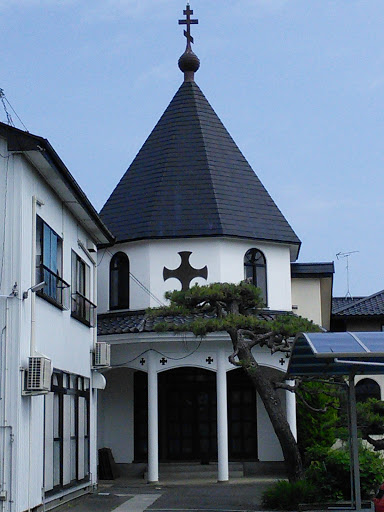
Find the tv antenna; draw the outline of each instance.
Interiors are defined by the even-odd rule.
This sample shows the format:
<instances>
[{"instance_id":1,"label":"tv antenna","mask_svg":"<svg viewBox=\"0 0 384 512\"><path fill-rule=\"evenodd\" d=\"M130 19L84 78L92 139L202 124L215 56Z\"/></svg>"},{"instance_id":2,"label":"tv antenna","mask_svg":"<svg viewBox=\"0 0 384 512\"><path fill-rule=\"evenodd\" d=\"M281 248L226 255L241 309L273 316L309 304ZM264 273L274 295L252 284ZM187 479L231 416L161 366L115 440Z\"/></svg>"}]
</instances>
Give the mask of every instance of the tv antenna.
<instances>
[{"instance_id":1,"label":"tv antenna","mask_svg":"<svg viewBox=\"0 0 384 512\"><path fill-rule=\"evenodd\" d=\"M351 251L349 252L340 252L336 254L337 261L338 260L345 258L346 259L346 263L347 283L347 292L345 296L345 298L349 297L352 298L352 296L350 292L349 271L349 258L352 254L360 252L358 251Z\"/></svg>"}]
</instances>

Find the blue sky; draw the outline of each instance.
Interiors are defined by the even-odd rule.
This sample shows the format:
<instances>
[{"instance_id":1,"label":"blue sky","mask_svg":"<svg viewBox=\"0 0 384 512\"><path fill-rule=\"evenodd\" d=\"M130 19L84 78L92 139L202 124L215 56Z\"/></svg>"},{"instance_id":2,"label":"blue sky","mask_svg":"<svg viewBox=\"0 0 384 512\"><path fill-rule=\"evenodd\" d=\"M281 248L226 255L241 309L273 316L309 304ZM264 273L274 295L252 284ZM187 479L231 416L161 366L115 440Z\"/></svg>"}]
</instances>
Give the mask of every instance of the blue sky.
<instances>
[{"instance_id":1,"label":"blue sky","mask_svg":"<svg viewBox=\"0 0 384 512\"><path fill-rule=\"evenodd\" d=\"M384 288L383 252L384 182L384 0L190 0L200 25L192 27L195 42L194 50L202 62L195 80L302 241L300 261L335 261L334 294L343 296L347 293L346 259L336 260L336 253L356 251L350 258L350 291L354 296L371 294ZM186 46L182 27L177 26L186 2L182 0L0 0L1 29L0 34L0 87L30 132L47 137L97 209L101 208L170 101L183 79L176 62ZM0 121L6 121L5 113L0 110ZM21 126L13 114L15 126Z\"/></svg>"}]
</instances>

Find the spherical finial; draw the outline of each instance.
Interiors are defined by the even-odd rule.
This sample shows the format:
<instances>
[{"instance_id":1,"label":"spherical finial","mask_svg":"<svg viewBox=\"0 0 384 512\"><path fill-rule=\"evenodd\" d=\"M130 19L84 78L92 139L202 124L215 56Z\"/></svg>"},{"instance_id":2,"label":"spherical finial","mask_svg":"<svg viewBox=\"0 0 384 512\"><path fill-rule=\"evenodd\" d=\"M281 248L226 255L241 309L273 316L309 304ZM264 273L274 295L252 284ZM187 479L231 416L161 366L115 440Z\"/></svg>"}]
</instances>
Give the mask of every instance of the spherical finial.
<instances>
[{"instance_id":1,"label":"spherical finial","mask_svg":"<svg viewBox=\"0 0 384 512\"><path fill-rule=\"evenodd\" d=\"M195 72L199 69L200 65L200 60L192 50L187 49L179 59L178 64L179 67L181 71L185 73L188 72Z\"/></svg>"}]
</instances>

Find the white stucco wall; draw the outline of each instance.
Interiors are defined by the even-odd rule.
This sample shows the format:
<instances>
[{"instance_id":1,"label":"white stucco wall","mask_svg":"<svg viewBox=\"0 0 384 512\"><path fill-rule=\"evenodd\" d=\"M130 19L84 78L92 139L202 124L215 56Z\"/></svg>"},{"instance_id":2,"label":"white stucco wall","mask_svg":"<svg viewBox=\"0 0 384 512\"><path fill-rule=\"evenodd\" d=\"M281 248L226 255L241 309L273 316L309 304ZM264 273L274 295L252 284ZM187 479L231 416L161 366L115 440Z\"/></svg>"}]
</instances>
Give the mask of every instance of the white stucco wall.
<instances>
[{"instance_id":1,"label":"white stucco wall","mask_svg":"<svg viewBox=\"0 0 384 512\"><path fill-rule=\"evenodd\" d=\"M134 371L126 368L118 368L106 372L107 386L99 395L99 410L103 412L99 416L98 426L99 436L98 447L101 448L107 447L111 449L116 463L129 463L133 461L134 451L134 392L133 377Z\"/></svg>"},{"instance_id":2,"label":"white stucco wall","mask_svg":"<svg viewBox=\"0 0 384 512\"><path fill-rule=\"evenodd\" d=\"M320 279L316 278L292 278L292 304L294 313L311 320L318 325L322 325L322 305L321 294Z\"/></svg>"},{"instance_id":3,"label":"white stucco wall","mask_svg":"<svg viewBox=\"0 0 384 512\"><path fill-rule=\"evenodd\" d=\"M250 248L257 248L263 252L266 259L267 269L268 305L269 309L291 310L290 252L288 245L224 238L198 239L189 239L163 240L155 240L144 242L134 242L116 245L104 251L100 251L99 258L99 313L107 312L109 307L109 266L112 255L120 251L128 255L130 262L130 271L156 298L162 301L166 291L182 288L179 279L171 278L164 282L163 275L164 267L173 270L179 267L181 260L178 253L184 251L192 252L189 262L193 267L199 269L207 266L208 274L207 280L200 277L192 280L191 285L218 282L230 282L237 283L244 279L244 255ZM130 309L134 310L157 306L158 302L139 286L131 276L130 283Z\"/></svg>"},{"instance_id":4,"label":"white stucco wall","mask_svg":"<svg viewBox=\"0 0 384 512\"><path fill-rule=\"evenodd\" d=\"M284 460L281 447L270 420L259 396L257 398L257 418L258 440L258 453L260 461L280 461ZM285 397L281 395L281 400L285 405Z\"/></svg>"}]
</instances>

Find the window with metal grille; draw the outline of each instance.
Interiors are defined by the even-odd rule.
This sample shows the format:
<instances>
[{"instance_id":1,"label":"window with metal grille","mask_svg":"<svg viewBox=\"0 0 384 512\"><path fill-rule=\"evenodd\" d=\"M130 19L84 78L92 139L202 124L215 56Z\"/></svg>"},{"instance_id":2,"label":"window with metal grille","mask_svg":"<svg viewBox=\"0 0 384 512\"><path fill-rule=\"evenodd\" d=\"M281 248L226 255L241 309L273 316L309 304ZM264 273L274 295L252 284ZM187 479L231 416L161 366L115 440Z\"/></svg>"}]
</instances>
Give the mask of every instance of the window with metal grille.
<instances>
[{"instance_id":1,"label":"window with metal grille","mask_svg":"<svg viewBox=\"0 0 384 512\"><path fill-rule=\"evenodd\" d=\"M95 324L95 311L96 305L90 301L90 267L72 250L72 282L71 305L71 316L89 326L93 327Z\"/></svg>"},{"instance_id":2,"label":"window with metal grille","mask_svg":"<svg viewBox=\"0 0 384 512\"><path fill-rule=\"evenodd\" d=\"M244 257L244 276L247 281L261 289L262 297L265 304L267 307L267 283L266 260L264 255L259 249L253 248L247 251Z\"/></svg>"},{"instance_id":3,"label":"window with metal grille","mask_svg":"<svg viewBox=\"0 0 384 512\"><path fill-rule=\"evenodd\" d=\"M117 252L112 258L110 264L110 309L129 309L129 280L130 266L128 256L122 252Z\"/></svg>"},{"instance_id":4,"label":"window with metal grille","mask_svg":"<svg viewBox=\"0 0 384 512\"><path fill-rule=\"evenodd\" d=\"M62 239L37 215L36 224L36 274L35 279L36 283L45 282L45 286L37 294L57 306L63 309L68 309L68 300L69 284L65 282L62 276Z\"/></svg>"}]
</instances>

